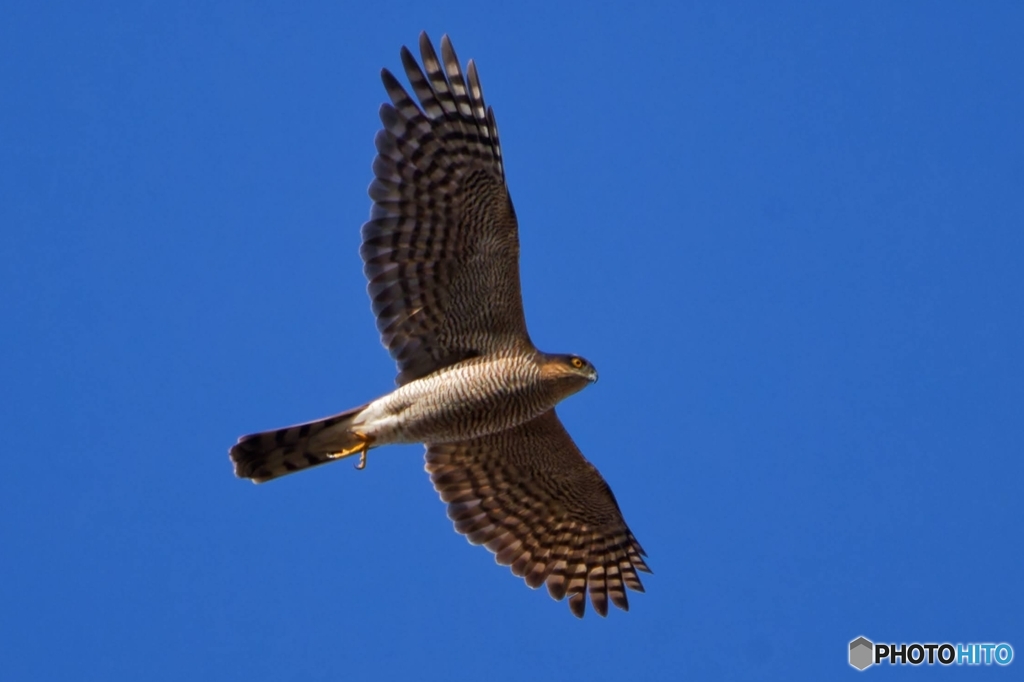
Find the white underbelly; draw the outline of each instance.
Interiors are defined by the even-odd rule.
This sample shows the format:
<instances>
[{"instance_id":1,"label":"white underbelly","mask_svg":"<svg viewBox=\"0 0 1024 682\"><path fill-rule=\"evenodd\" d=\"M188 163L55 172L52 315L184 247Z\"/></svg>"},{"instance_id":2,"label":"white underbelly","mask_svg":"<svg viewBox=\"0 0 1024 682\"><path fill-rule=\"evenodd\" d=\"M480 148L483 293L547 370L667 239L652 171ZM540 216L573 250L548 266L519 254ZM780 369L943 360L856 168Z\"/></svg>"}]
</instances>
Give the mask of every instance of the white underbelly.
<instances>
[{"instance_id":1,"label":"white underbelly","mask_svg":"<svg viewBox=\"0 0 1024 682\"><path fill-rule=\"evenodd\" d=\"M536 383L517 372L500 372L501 368L471 362L455 366L409 383L370 403L353 423L353 428L373 438L375 444L458 441L506 429L536 416L549 407L536 400Z\"/></svg>"}]
</instances>

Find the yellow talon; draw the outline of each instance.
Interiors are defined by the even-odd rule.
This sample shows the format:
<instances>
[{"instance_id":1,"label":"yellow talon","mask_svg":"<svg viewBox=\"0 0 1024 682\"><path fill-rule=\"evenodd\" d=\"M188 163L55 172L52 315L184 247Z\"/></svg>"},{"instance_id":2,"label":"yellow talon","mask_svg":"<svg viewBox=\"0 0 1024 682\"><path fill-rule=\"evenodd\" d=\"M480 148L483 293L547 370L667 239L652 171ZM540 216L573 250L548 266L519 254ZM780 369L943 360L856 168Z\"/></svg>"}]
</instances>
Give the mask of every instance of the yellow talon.
<instances>
[{"instance_id":1,"label":"yellow talon","mask_svg":"<svg viewBox=\"0 0 1024 682\"><path fill-rule=\"evenodd\" d=\"M367 460L367 455L372 440L371 437L359 432L353 432L353 435L359 440L358 444L350 448L347 448L335 453L328 454L329 459L341 459L358 453L360 457L359 462L355 465L355 469L360 470L365 468Z\"/></svg>"}]
</instances>

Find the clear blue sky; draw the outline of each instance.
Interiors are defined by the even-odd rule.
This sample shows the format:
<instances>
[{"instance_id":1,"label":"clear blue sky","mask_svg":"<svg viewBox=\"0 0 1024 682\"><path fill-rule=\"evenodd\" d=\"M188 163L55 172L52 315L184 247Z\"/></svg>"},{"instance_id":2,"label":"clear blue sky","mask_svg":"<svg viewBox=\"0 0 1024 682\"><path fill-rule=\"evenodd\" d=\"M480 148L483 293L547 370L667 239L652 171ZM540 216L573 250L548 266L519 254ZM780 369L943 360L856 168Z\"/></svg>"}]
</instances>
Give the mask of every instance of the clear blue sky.
<instances>
[{"instance_id":1,"label":"clear blue sky","mask_svg":"<svg viewBox=\"0 0 1024 682\"><path fill-rule=\"evenodd\" d=\"M428 10L423 3L237 3L191 10L157 3L6 7L0 27L0 307L0 389L6 472L0 479L0 664L10 680L711 679L855 679L846 648L858 634L881 642L1010 642L1019 656L1000 680L1024 670L1022 559L1024 418L1024 12L1019 3L699 3L629 11L591 4L510 3L498 12L475 3ZM398 50L425 28L436 41L447 31L463 61L473 56L501 128L509 184L520 220L525 307L533 339L546 351L583 353L603 378L559 409L576 442L608 479L655 572L628 612L580 620L455 534L412 446L377 451L361 474L345 462L257 487L234 478L226 451L239 435L338 412L390 390L395 369L376 334L358 257L359 227L366 218L382 67L400 69ZM910 671L874 670L862 674L894 678ZM957 670L957 679L974 679L985 670Z\"/></svg>"}]
</instances>

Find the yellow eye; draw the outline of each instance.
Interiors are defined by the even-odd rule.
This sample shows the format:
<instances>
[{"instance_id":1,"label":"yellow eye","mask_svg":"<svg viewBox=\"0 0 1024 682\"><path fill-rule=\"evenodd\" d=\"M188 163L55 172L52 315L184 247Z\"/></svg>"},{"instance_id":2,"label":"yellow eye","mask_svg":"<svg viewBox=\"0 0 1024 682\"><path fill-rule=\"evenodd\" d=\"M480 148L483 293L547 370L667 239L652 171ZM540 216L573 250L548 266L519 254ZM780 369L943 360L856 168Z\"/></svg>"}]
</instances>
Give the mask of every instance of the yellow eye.
<instances>
[{"instance_id":1,"label":"yellow eye","mask_svg":"<svg viewBox=\"0 0 1024 682\"><path fill-rule=\"evenodd\" d=\"M573 367L579 369L584 366L584 362L580 357L574 357L570 360Z\"/></svg>"}]
</instances>

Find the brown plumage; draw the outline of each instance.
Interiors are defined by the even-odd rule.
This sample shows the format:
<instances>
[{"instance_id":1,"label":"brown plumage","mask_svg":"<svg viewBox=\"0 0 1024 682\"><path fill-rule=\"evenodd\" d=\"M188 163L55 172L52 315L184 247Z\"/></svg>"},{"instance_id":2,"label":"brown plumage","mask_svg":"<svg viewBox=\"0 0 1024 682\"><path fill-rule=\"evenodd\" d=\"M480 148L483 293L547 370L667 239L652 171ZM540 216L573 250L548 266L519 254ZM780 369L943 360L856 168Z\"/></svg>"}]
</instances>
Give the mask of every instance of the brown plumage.
<instances>
[{"instance_id":1,"label":"brown plumage","mask_svg":"<svg viewBox=\"0 0 1024 682\"><path fill-rule=\"evenodd\" d=\"M578 356L545 354L535 349L527 332L520 291L518 225L506 184L494 112L486 106L473 61L464 75L447 35L442 38L440 60L425 33L419 36L423 69L405 47L400 55L416 101L386 69L381 76L392 103L381 105L382 130L376 136L371 219L363 226L361 255L381 339L398 364L398 389L361 407L322 420L243 437L230 451L237 475L260 482L358 453L390 443L425 442L426 467L456 526L473 544L483 544L533 588L545 584L555 599L567 597L573 614L583 616L587 592L597 613L607 615L608 602L628 610L627 588L643 592L637 571L649 572L642 550L623 519L611 489L575 445L553 411L556 404L598 378L593 365Z\"/></svg>"},{"instance_id":2,"label":"brown plumage","mask_svg":"<svg viewBox=\"0 0 1024 682\"><path fill-rule=\"evenodd\" d=\"M532 420L511 429L464 442L428 445L425 464L456 528L474 544L483 544L494 553L499 564L508 565L533 588L546 584L551 596L561 600L568 592L570 609L578 616L583 616L587 584L594 609L602 616L607 614L608 600L622 609L629 609L625 588L644 591L636 571L649 571L643 559L644 552L625 523L612 492L595 467L583 457L552 409Z\"/></svg>"},{"instance_id":3,"label":"brown plumage","mask_svg":"<svg viewBox=\"0 0 1024 682\"><path fill-rule=\"evenodd\" d=\"M334 460L329 454L345 451L357 445L358 441L348 428L351 420L367 406L362 406L324 419L266 432L244 436L231 448L230 455L235 464L235 475L260 483L313 466L327 463Z\"/></svg>"}]
</instances>

